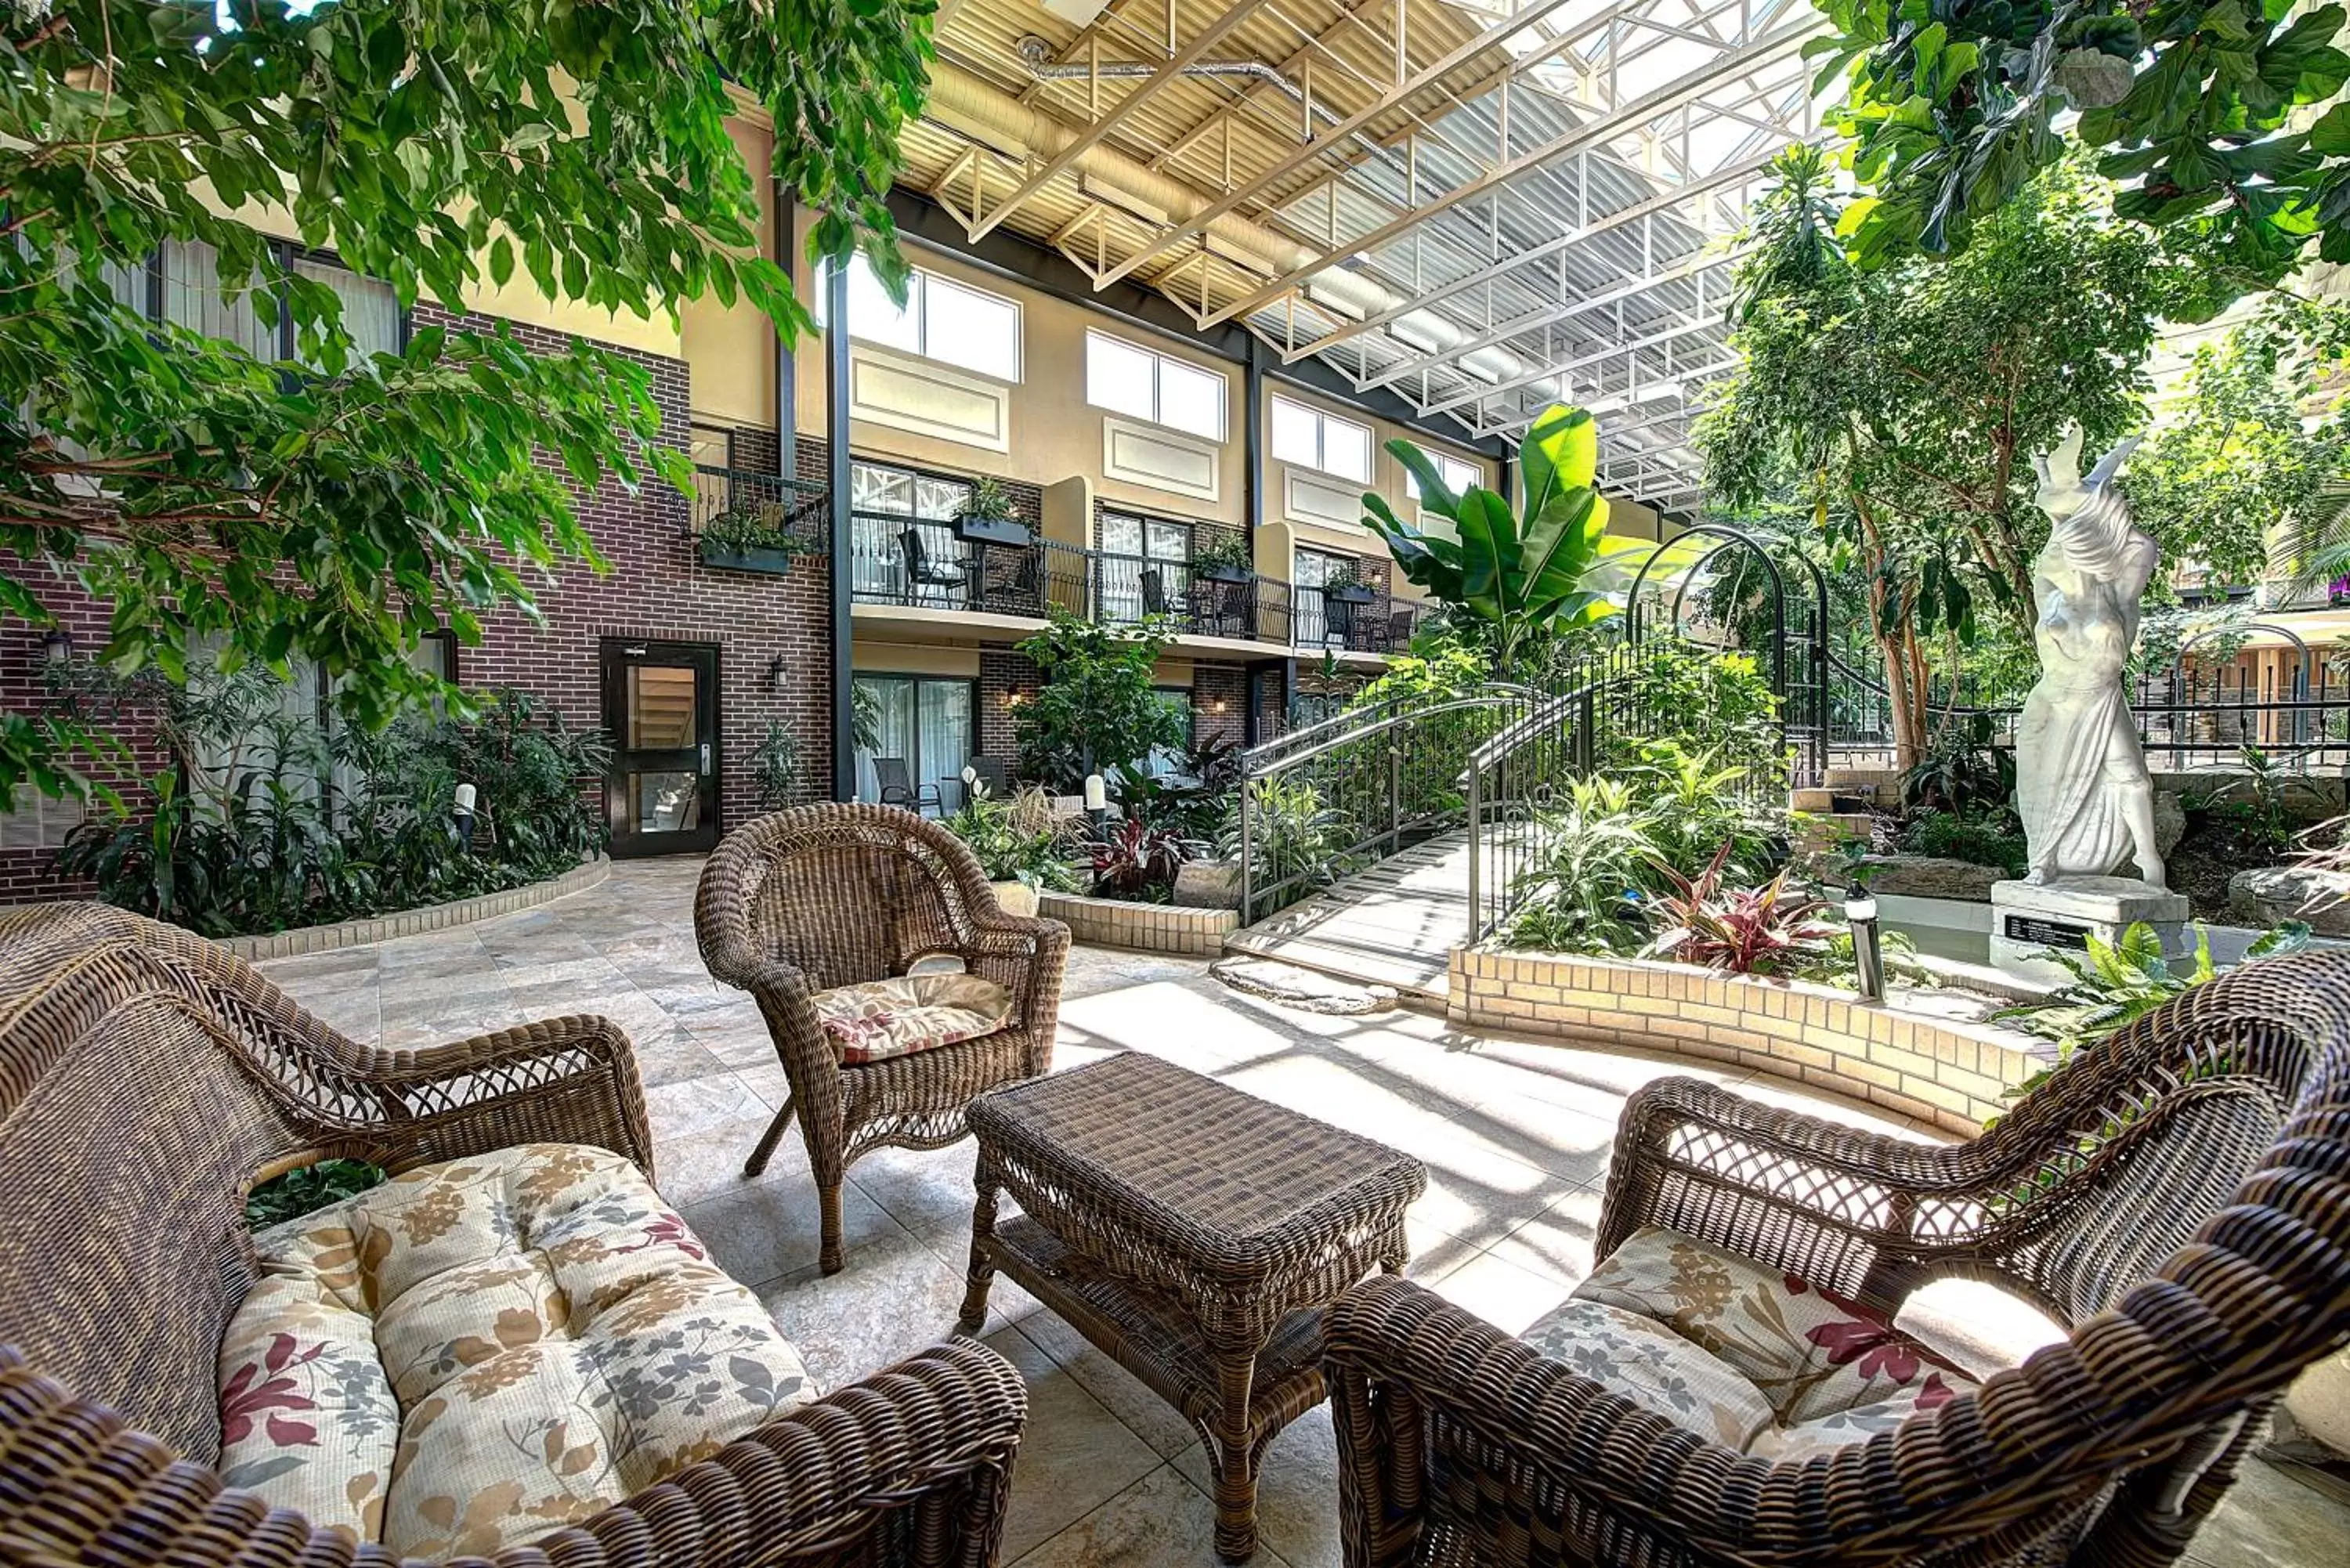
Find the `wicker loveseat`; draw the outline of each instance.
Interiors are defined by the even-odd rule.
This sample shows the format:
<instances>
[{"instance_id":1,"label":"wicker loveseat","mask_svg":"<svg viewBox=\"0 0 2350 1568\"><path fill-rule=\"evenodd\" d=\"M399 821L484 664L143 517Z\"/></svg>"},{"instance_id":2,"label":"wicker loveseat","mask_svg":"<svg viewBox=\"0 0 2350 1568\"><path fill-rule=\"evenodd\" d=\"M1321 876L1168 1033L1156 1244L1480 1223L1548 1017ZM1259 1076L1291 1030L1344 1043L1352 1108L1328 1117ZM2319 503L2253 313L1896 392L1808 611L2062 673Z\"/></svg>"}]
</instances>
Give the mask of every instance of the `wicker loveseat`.
<instances>
[{"instance_id":1,"label":"wicker loveseat","mask_svg":"<svg viewBox=\"0 0 2350 1568\"><path fill-rule=\"evenodd\" d=\"M193 935L98 906L62 904L0 917L0 1563L388 1563L404 1555L559 1565L814 1563L983 1568L994 1560L1010 1462L1025 1417L1022 1379L976 1343L947 1345L820 1399L755 1299L716 1268L650 1184L651 1148L634 1058L626 1037L600 1018L556 1019L423 1051L365 1048L308 1016L249 967ZM369 1158L395 1172L390 1182L303 1219L249 1232L243 1200L253 1179L324 1154Z\"/></svg>"},{"instance_id":2,"label":"wicker loveseat","mask_svg":"<svg viewBox=\"0 0 2350 1568\"><path fill-rule=\"evenodd\" d=\"M755 997L790 1085L790 1098L749 1157L745 1174L759 1174L796 1116L821 1203L819 1264L827 1274L842 1268L842 1186L848 1165L877 1147L942 1148L965 1136L964 1109L982 1092L1049 1070L1070 933L1059 921L1004 914L972 852L947 828L893 805L816 805L774 813L730 832L704 865L694 909L699 948L711 975ZM925 975L910 972L941 961L960 971Z\"/></svg>"},{"instance_id":3,"label":"wicker loveseat","mask_svg":"<svg viewBox=\"0 0 2350 1568\"><path fill-rule=\"evenodd\" d=\"M1627 1106L1597 1237L1598 1266L1573 1299L1516 1339L1400 1279L1368 1281L1333 1306L1325 1323L1348 1568L1435 1564L2154 1564L2176 1562L2262 1438L2267 1416L2298 1371L2350 1338L2350 955L2317 954L2253 964L2191 992L2080 1057L1973 1142L1937 1148L1858 1133L1683 1078L1655 1083ZM1980 1278L2019 1291L2069 1329L2069 1338L1978 1383L1903 1335L1887 1321L1914 1289L1943 1274ZM1788 1376L1763 1374L1787 1344L1806 1364Z\"/></svg>"}]
</instances>

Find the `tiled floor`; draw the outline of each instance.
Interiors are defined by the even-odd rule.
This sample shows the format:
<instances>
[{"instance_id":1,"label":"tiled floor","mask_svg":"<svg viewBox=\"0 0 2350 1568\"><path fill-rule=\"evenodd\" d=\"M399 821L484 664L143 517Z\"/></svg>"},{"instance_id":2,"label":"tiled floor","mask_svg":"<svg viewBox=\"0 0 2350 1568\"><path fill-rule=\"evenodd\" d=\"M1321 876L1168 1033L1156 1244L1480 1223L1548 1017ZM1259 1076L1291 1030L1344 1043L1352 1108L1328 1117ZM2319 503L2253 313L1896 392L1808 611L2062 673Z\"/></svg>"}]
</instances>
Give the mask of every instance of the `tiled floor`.
<instances>
[{"instance_id":1,"label":"tiled floor","mask_svg":"<svg viewBox=\"0 0 2350 1568\"><path fill-rule=\"evenodd\" d=\"M735 1276L753 1284L827 1386L874 1370L951 1332L965 1267L971 1197L969 1144L927 1155L884 1152L854 1166L846 1199L848 1268L829 1281L816 1274L813 1192L796 1131L762 1180L743 1181L741 1161L784 1097L784 1079L754 1006L709 980L694 950L690 911L695 862L623 864L602 887L539 909L452 931L265 965L277 981L326 1019L365 1041L422 1045L545 1015L599 1012L627 1028L639 1053L657 1141L659 1184ZM1226 991L1196 961L1082 949L1072 955L1057 1059L1064 1065L1121 1048L1147 1049L1410 1151L1429 1165L1430 1188L1411 1212L1412 1276L1508 1331L1525 1326L1586 1271L1614 1127L1626 1094L1669 1072L1735 1081L1679 1064L1457 1032L1420 1012L1336 1019L1287 1012ZM1209 1568L1213 1515L1203 1456L1189 1428L1143 1387L1009 1282L998 1281L985 1338L1027 1374L1032 1401L1002 1560L1028 1568ZM2280 1470L2259 1467L2197 1544L2201 1564L2333 1567L2350 1556L2350 1511ZM1337 1563L1333 1438L1326 1412L1295 1422L1267 1455L1260 1504L1263 1568L1319 1568ZM2029 1341L2036 1323L1988 1292L1937 1286L1940 1321L1993 1345ZM1881 1128L1888 1123L1771 1083L1748 1083L1742 1091Z\"/></svg>"}]
</instances>

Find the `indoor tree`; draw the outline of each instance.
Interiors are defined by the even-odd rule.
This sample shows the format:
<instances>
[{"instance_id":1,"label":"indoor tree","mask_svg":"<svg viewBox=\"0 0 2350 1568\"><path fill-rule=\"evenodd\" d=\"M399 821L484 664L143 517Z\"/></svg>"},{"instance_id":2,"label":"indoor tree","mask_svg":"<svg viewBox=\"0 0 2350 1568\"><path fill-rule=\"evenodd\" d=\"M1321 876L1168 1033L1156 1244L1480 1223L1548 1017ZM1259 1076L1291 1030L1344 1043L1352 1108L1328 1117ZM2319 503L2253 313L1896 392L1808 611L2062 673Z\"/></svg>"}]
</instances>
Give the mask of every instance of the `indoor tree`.
<instances>
[{"instance_id":1,"label":"indoor tree","mask_svg":"<svg viewBox=\"0 0 2350 1568\"><path fill-rule=\"evenodd\" d=\"M1400 519L1381 495L1366 491L1364 525L1382 540L1409 580L1427 589L1462 622L1481 628L1491 646L1495 677L1511 680L1524 651L1544 638L1595 624L1615 611L1591 575L1602 566L1621 566L1647 544L1607 537L1608 504L1595 488L1599 429L1589 411L1554 404L1535 420L1520 444L1520 466L1525 498L1523 524L1505 496L1475 483L1455 495L1436 462L1413 442L1397 438L1387 447L1418 481L1421 508L1451 524L1451 534L1430 533Z\"/></svg>"},{"instance_id":2,"label":"indoor tree","mask_svg":"<svg viewBox=\"0 0 2350 1568\"><path fill-rule=\"evenodd\" d=\"M1156 751L1182 748L1190 741L1182 712L1160 698L1156 687L1155 666L1170 640L1154 619L1134 628L1100 625L1055 607L1046 627L1014 647L1040 670L1044 683L1017 706L1015 726L1021 774L1067 794L1081 789L1087 775L1139 767Z\"/></svg>"},{"instance_id":3,"label":"indoor tree","mask_svg":"<svg viewBox=\"0 0 2350 1568\"><path fill-rule=\"evenodd\" d=\"M2314 119L2294 111L2326 102L2350 78L2350 59L2337 47L2346 14L2340 4L2300 8L2278 0L1970 0L1921 6L1897 0L1814 0L1834 28L1805 49L1823 62L1818 84L1847 80L1839 127L1852 141L1851 166L1873 198L1854 214L1849 236L1856 257L1871 267L1916 253L1961 252L2074 142L2099 154L2098 171L2113 180L2111 213L2160 230L2203 263L2195 307L2204 317L2244 289L2275 283L2295 270L2313 245L2325 261L2350 261L2350 106L2336 104Z\"/></svg>"},{"instance_id":4,"label":"indoor tree","mask_svg":"<svg viewBox=\"0 0 2350 1568\"><path fill-rule=\"evenodd\" d=\"M369 726L441 686L408 660L420 638L445 625L469 641L494 607L518 605L567 557L599 564L567 484L685 483L684 456L656 446L660 417L641 368L586 344L544 353L475 318L420 327L400 353L357 354L332 288L291 268L265 229L390 285L401 304L462 302L521 273L551 299L642 316L703 295L752 301L787 337L810 325L784 269L759 256L758 186L772 176L817 211L810 251L838 258L865 244L884 280L903 280L885 207L901 122L920 108L929 47L931 0L663 0L611 7L556 0L45 0L0 15L0 618L47 624L38 586L65 573L112 607L105 662L181 680L201 648L225 668L315 663L350 719ZM289 363L257 358L232 341L149 320L139 306L148 258L169 243L211 247L231 307L289 316L299 347ZM25 778L51 792L78 787L70 749L91 741L68 715L0 714L0 800ZM738 91L764 105L775 126L773 168L750 169L725 128Z\"/></svg>"},{"instance_id":5,"label":"indoor tree","mask_svg":"<svg viewBox=\"0 0 2350 1568\"><path fill-rule=\"evenodd\" d=\"M1866 579L1872 632L1885 666L1902 768L1923 753L1934 641L1959 646L1975 638L1979 600L2028 647L2032 626L2031 564L2048 526L2034 503L2030 457L2077 421L2098 450L2143 422L2147 357L2180 284L2146 232L2104 220L2102 186L2068 163L2054 168L1976 226L1972 246L1942 263L1913 256L1870 272L1850 263L1834 239L1853 214L1832 192L1832 165L1818 150L1794 148L1779 161L1776 183L1754 209L1731 337L1741 366L1698 430L1711 494L1727 508L1795 504Z\"/></svg>"}]
</instances>

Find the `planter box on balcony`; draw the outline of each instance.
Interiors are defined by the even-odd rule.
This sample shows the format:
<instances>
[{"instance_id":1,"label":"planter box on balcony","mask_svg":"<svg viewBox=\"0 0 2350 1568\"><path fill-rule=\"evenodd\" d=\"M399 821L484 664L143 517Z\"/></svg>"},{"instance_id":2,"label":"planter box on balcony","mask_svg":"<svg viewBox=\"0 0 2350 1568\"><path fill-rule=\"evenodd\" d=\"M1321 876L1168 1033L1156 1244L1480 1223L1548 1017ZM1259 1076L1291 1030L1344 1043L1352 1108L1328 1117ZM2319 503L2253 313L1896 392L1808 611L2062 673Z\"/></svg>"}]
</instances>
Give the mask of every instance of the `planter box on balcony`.
<instances>
[{"instance_id":1,"label":"planter box on balcony","mask_svg":"<svg viewBox=\"0 0 2350 1568\"><path fill-rule=\"evenodd\" d=\"M702 543L699 549L703 565L725 569L775 575L787 575L800 552L771 547L736 550Z\"/></svg>"},{"instance_id":2,"label":"planter box on balcony","mask_svg":"<svg viewBox=\"0 0 2350 1568\"><path fill-rule=\"evenodd\" d=\"M1254 580L1257 573L1248 568L1225 566L1206 566L1193 567L1192 575L1196 580L1223 584L1245 584Z\"/></svg>"},{"instance_id":3,"label":"planter box on balcony","mask_svg":"<svg viewBox=\"0 0 2350 1568\"><path fill-rule=\"evenodd\" d=\"M1370 587L1359 585L1326 586L1321 590L1326 601L1356 605L1367 605L1374 601L1374 592Z\"/></svg>"},{"instance_id":4,"label":"planter box on balcony","mask_svg":"<svg viewBox=\"0 0 2350 1568\"><path fill-rule=\"evenodd\" d=\"M1026 524L1009 519L991 519L965 514L955 518L954 528L957 537L965 543L1024 547L1032 543L1032 532Z\"/></svg>"}]
</instances>

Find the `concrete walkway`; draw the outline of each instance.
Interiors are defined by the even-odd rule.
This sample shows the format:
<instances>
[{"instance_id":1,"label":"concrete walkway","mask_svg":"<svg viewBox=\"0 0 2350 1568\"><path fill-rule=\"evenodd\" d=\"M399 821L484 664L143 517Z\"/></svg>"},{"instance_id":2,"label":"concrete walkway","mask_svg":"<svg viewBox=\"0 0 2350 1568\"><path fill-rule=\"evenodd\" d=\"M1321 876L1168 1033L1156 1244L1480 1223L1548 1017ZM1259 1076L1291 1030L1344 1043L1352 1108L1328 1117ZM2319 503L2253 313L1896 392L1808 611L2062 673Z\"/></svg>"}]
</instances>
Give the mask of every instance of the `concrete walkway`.
<instances>
[{"instance_id":1,"label":"concrete walkway","mask_svg":"<svg viewBox=\"0 0 2350 1568\"><path fill-rule=\"evenodd\" d=\"M754 1289L824 1386L848 1382L950 1334L962 1293L972 1193L970 1144L920 1155L885 1150L853 1166L846 1196L847 1269L828 1281L816 1272L816 1196L796 1134L758 1181L743 1180L740 1165L785 1095L784 1076L754 1003L710 981L697 958L690 918L696 862L623 862L603 886L520 915L369 947L270 961L262 967L301 1002L363 1042L417 1046L551 1014L601 1012L626 1027L638 1049L656 1140L657 1181L725 1268ZM1421 1011L1334 1018L1289 1012L1227 991L1198 961L1081 948L1072 956L1055 1064L1065 1067L1121 1048L1152 1051L1264 1097L1389 1142L1427 1162L1431 1183L1409 1215L1410 1277L1509 1332L1523 1329L1586 1273L1615 1130L1625 1096L1652 1078L1675 1074L1740 1085L1741 1094L1924 1141L1928 1132L1820 1097L1674 1062L1454 1030ZM983 1337L1025 1373L1032 1399L1000 1561L1018 1568L1212 1568L1213 1508L1197 1437L1170 1408L1015 1285L998 1282ZM2195 1547L2201 1568L2334 1568L2350 1536L2350 1511L2280 1469L2256 1462ZM1299 1418L1267 1451L1261 1494L1259 1568L1334 1568L1339 1562L1335 1445L1326 1407ZM2017 1355L2047 1336L2045 1321L1988 1288L1952 1282L1923 1293L1906 1320L1964 1354Z\"/></svg>"},{"instance_id":2,"label":"concrete walkway","mask_svg":"<svg viewBox=\"0 0 2350 1568\"><path fill-rule=\"evenodd\" d=\"M1227 950L1275 959L1358 983L1388 985L1406 996L1439 1002L1446 992L1451 952L1469 940L1471 915L1468 885L1470 852L1465 833L1457 831L1429 840L1225 939Z\"/></svg>"}]
</instances>

